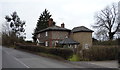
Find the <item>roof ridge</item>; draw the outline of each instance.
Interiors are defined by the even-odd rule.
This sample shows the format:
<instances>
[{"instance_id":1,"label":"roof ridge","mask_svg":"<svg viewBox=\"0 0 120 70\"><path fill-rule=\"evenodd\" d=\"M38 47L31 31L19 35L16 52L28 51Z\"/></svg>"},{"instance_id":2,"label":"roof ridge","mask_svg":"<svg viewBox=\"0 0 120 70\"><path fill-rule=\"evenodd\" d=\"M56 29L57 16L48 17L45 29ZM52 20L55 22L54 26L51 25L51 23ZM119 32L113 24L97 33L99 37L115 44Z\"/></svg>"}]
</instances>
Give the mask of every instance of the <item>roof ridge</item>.
<instances>
[{"instance_id":1,"label":"roof ridge","mask_svg":"<svg viewBox=\"0 0 120 70\"><path fill-rule=\"evenodd\" d=\"M72 31L70 29L59 27L61 26L53 25L55 26L51 26L46 28L39 31L38 32L38 33L41 32L49 30L53 30L64 31Z\"/></svg>"},{"instance_id":2,"label":"roof ridge","mask_svg":"<svg viewBox=\"0 0 120 70\"><path fill-rule=\"evenodd\" d=\"M92 30L84 26L77 26L79 27L74 27L72 30L72 32L94 32Z\"/></svg>"}]
</instances>

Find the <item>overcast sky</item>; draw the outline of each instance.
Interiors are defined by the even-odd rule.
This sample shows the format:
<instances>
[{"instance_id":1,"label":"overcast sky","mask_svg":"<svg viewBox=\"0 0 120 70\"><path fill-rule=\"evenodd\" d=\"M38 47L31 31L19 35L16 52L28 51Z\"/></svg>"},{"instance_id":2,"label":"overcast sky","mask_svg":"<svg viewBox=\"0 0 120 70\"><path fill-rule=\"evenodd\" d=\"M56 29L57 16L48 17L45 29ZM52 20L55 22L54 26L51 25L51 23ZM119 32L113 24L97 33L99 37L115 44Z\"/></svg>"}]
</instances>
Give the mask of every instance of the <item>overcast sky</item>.
<instances>
[{"instance_id":1,"label":"overcast sky","mask_svg":"<svg viewBox=\"0 0 120 70\"><path fill-rule=\"evenodd\" d=\"M17 15L22 19L20 20L24 20L26 21L26 25L25 30L26 28L26 34L27 40L32 40L32 34L34 29L35 29L37 22L38 19L40 15L44 10L46 8L52 15L53 20L57 23L55 24L59 26L64 22L65 23L65 27L69 29L71 29L78 26L85 26L91 29L93 28L90 26L94 24L94 17L95 13L103 9L108 5L110 5L114 2L118 2L120 0L0 0L0 23L4 23L5 21L4 17L6 16L4 15L8 15L13 14L11 13L15 11L19 14Z\"/></svg>"}]
</instances>

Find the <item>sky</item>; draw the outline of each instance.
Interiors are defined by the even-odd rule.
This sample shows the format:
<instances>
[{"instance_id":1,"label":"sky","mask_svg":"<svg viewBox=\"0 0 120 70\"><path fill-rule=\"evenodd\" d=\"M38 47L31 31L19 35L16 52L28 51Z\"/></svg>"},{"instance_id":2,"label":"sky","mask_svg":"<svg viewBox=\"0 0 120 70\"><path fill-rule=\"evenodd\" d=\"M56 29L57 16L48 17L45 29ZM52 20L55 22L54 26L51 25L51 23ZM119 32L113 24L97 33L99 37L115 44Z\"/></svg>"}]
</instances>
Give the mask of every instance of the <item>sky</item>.
<instances>
[{"instance_id":1,"label":"sky","mask_svg":"<svg viewBox=\"0 0 120 70\"><path fill-rule=\"evenodd\" d=\"M95 13L96 13L103 9L108 5L110 5L115 2L116 3L120 2L118 1L120 0L0 0L0 24L5 23L5 19L3 18L7 15L8 15L12 14L15 10L22 21L23 20L26 21L26 25L25 29L26 35L26 40L32 40L32 34L36 26L37 22L38 19L41 13L46 9L49 11L52 16L53 19L56 23L56 25L60 26L62 22L63 23L65 24L65 28L71 29L75 27L81 26L85 26L90 29L92 29L91 25L93 25L95 21L95 17L94 19ZM0 28L1 30L1 26Z\"/></svg>"}]
</instances>

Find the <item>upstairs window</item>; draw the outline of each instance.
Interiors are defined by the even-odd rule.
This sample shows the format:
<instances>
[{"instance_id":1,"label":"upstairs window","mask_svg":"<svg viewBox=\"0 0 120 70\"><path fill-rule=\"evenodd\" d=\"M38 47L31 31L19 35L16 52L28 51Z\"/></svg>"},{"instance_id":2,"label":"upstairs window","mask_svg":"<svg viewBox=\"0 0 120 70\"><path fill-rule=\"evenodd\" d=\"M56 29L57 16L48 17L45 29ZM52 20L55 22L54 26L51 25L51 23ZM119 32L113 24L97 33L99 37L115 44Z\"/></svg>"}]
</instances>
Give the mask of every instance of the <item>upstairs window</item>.
<instances>
[{"instance_id":1,"label":"upstairs window","mask_svg":"<svg viewBox=\"0 0 120 70\"><path fill-rule=\"evenodd\" d=\"M38 34L38 39L40 36L40 34Z\"/></svg>"},{"instance_id":2,"label":"upstairs window","mask_svg":"<svg viewBox=\"0 0 120 70\"><path fill-rule=\"evenodd\" d=\"M45 32L45 36L48 36L48 32Z\"/></svg>"}]
</instances>

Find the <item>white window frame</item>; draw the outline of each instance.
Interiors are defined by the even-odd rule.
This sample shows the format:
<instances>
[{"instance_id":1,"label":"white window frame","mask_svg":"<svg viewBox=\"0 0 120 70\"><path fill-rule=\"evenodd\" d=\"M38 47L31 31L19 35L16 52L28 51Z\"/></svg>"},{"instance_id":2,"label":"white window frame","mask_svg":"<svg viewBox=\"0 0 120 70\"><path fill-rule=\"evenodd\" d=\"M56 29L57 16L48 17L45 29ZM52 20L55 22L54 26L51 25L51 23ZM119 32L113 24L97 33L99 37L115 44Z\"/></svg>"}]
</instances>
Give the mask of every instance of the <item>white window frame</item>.
<instances>
[{"instance_id":1,"label":"white window frame","mask_svg":"<svg viewBox=\"0 0 120 70\"><path fill-rule=\"evenodd\" d=\"M46 30L45 35L46 36L48 36L48 32Z\"/></svg>"},{"instance_id":2,"label":"white window frame","mask_svg":"<svg viewBox=\"0 0 120 70\"><path fill-rule=\"evenodd\" d=\"M84 47L85 49L89 49L89 45L87 44L85 44Z\"/></svg>"},{"instance_id":3,"label":"white window frame","mask_svg":"<svg viewBox=\"0 0 120 70\"><path fill-rule=\"evenodd\" d=\"M57 46L58 41L55 41L55 46Z\"/></svg>"},{"instance_id":4,"label":"white window frame","mask_svg":"<svg viewBox=\"0 0 120 70\"><path fill-rule=\"evenodd\" d=\"M48 46L48 41L45 41L45 46Z\"/></svg>"}]
</instances>

